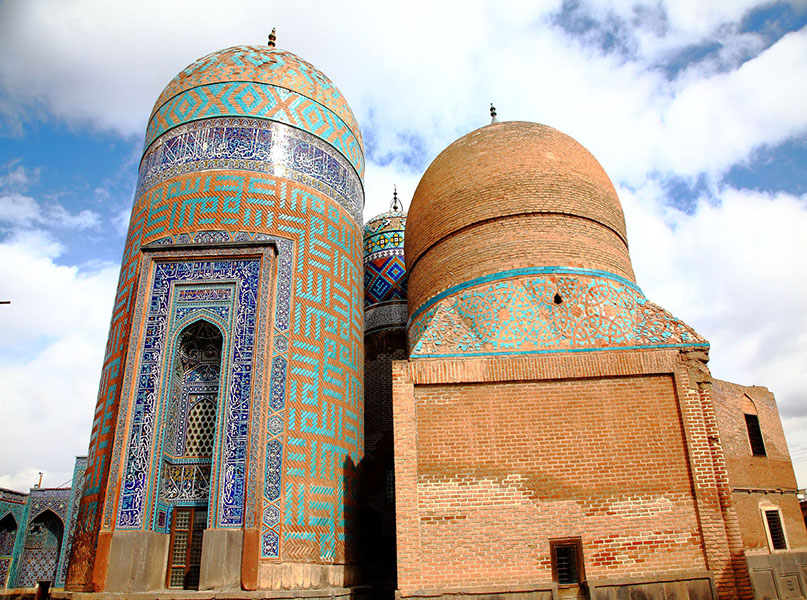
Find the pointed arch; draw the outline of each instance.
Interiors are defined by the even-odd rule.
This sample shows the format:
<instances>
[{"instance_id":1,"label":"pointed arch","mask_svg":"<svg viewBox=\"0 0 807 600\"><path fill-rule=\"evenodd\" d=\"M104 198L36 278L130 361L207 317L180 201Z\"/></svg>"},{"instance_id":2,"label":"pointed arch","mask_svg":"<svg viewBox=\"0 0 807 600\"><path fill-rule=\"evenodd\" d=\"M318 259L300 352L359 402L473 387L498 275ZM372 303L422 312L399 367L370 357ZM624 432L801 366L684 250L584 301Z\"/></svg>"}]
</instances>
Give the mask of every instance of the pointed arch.
<instances>
[{"instance_id":1,"label":"pointed arch","mask_svg":"<svg viewBox=\"0 0 807 600\"><path fill-rule=\"evenodd\" d=\"M11 563L18 534L18 523L13 513L9 511L0 519L0 589L5 588L8 582L8 578L11 567Z\"/></svg>"},{"instance_id":2,"label":"pointed arch","mask_svg":"<svg viewBox=\"0 0 807 600\"><path fill-rule=\"evenodd\" d=\"M156 506L156 524L171 532L166 586L172 588L198 589L202 533L206 527L216 444L220 411L223 353L226 346L223 328L203 316L178 325L178 332L171 340L170 374L166 384L164 419L163 458L159 484L159 500Z\"/></svg>"},{"instance_id":3,"label":"pointed arch","mask_svg":"<svg viewBox=\"0 0 807 600\"><path fill-rule=\"evenodd\" d=\"M36 520L40 520L44 518L55 518L64 530L65 526L64 519L54 511L50 508L44 508L33 516L29 518L29 524ZM50 513L50 515L46 515L46 513Z\"/></svg>"},{"instance_id":4,"label":"pointed arch","mask_svg":"<svg viewBox=\"0 0 807 600\"><path fill-rule=\"evenodd\" d=\"M38 581L47 580L53 582L55 579L58 560L65 532L64 520L50 508L45 508L29 519L25 535L19 571L16 583L16 587L35 587Z\"/></svg>"}]
</instances>

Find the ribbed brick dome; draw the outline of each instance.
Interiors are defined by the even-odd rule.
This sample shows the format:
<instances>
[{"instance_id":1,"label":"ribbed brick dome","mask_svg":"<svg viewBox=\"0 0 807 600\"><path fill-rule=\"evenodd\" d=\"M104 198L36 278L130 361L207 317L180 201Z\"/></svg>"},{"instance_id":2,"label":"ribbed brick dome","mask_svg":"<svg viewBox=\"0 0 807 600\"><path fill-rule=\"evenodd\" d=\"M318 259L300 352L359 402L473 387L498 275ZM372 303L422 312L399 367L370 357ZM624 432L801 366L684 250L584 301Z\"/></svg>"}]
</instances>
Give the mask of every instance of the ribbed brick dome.
<instances>
[{"instance_id":1,"label":"ribbed brick dome","mask_svg":"<svg viewBox=\"0 0 807 600\"><path fill-rule=\"evenodd\" d=\"M623 211L613 185L598 161L574 139L548 126L526 122L501 122L480 128L455 141L434 160L422 178L413 197L407 221L405 252L409 283L409 304L410 314L424 301L449 287L489 274L530 267L569 267L606 271L633 281L634 275L629 256Z\"/></svg>"}]
</instances>

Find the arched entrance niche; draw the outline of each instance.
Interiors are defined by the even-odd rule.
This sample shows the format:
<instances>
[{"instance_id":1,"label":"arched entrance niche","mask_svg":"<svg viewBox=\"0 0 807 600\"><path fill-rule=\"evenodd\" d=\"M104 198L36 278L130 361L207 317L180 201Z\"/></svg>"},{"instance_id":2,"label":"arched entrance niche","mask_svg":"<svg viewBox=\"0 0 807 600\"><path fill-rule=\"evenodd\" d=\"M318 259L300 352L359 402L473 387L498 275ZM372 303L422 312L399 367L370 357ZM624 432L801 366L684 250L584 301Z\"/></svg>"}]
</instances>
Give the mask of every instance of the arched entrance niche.
<instances>
[{"instance_id":1,"label":"arched entrance niche","mask_svg":"<svg viewBox=\"0 0 807 600\"><path fill-rule=\"evenodd\" d=\"M17 522L13 515L9 513L0 520L0 589L7 587L16 539L18 526Z\"/></svg>"},{"instance_id":2,"label":"arched entrance niche","mask_svg":"<svg viewBox=\"0 0 807 600\"><path fill-rule=\"evenodd\" d=\"M52 511L47 509L30 521L25 537L18 578L15 586L27 588L35 587L37 582L46 580L51 582L55 580L57 565L64 532L64 525L61 519Z\"/></svg>"},{"instance_id":3,"label":"arched entrance niche","mask_svg":"<svg viewBox=\"0 0 807 600\"><path fill-rule=\"evenodd\" d=\"M203 533L207 525L214 454L222 361L223 338L219 328L205 320L198 320L184 328L177 336L164 420L163 459L157 519L157 526L170 532L166 585L170 588L198 589Z\"/></svg>"}]
</instances>

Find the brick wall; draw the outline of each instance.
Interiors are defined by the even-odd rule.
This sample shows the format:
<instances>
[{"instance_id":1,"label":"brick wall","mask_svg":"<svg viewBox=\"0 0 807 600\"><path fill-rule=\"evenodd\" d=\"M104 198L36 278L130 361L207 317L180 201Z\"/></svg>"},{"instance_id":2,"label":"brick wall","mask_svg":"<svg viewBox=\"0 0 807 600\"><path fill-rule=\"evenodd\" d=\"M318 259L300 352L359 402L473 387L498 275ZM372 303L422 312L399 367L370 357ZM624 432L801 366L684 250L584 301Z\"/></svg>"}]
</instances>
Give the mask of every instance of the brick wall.
<instances>
[{"instance_id":1,"label":"brick wall","mask_svg":"<svg viewBox=\"0 0 807 600\"><path fill-rule=\"evenodd\" d=\"M789 549L807 550L807 534L796 494L797 485L774 395L767 388L758 386L744 386L714 379L712 390L722 444L726 458L730 483L745 547L751 553L770 551L762 509L780 508ZM745 417L745 413L757 415L766 452L765 456L753 456Z\"/></svg>"},{"instance_id":2,"label":"brick wall","mask_svg":"<svg viewBox=\"0 0 807 600\"><path fill-rule=\"evenodd\" d=\"M747 573L736 573L735 557L743 555L719 446L712 446L714 410L690 372L692 360L674 351L655 350L441 361L421 360L393 363L397 486L399 590L404 597L432 591L483 589L511 590L552 580L549 538L581 536L587 578L593 580L636 578L672 579L686 572L711 572L722 598L748 597Z\"/></svg>"}]
</instances>

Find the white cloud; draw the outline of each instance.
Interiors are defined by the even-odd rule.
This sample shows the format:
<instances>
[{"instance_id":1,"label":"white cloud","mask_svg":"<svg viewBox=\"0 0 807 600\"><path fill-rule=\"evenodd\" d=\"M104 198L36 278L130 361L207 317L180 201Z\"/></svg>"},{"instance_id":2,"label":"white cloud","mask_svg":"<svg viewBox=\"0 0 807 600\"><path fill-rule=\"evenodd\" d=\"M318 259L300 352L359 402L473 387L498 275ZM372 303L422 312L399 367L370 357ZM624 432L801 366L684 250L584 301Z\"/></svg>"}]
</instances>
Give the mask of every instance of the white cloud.
<instances>
[{"instance_id":1,"label":"white cloud","mask_svg":"<svg viewBox=\"0 0 807 600\"><path fill-rule=\"evenodd\" d=\"M31 227L37 225L41 225L67 229L82 230L97 227L100 222L100 215L94 211L88 209L84 209L76 213L71 213L56 201L43 206L33 198L20 194L13 193L5 196L0 196L0 223L4 223L18 227Z\"/></svg>"},{"instance_id":2,"label":"white cloud","mask_svg":"<svg viewBox=\"0 0 807 600\"><path fill-rule=\"evenodd\" d=\"M25 168L23 165L19 164L19 160L15 160L5 166L7 173L0 176L0 189L6 189L10 188L17 189L25 189L28 185L37 181L41 170L39 167L32 170Z\"/></svg>"},{"instance_id":3,"label":"white cloud","mask_svg":"<svg viewBox=\"0 0 807 600\"><path fill-rule=\"evenodd\" d=\"M690 75L682 89L678 90L663 114L663 127L658 137L660 143L655 168L690 175L705 171L719 172L748 157L753 149L765 145L775 145L790 137L807 133L807 103L795 99L807 99L807 28L785 36L770 48L732 72L719 74L703 79Z\"/></svg>"},{"instance_id":4,"label":"white cloud","mask_svg":"<svg viewBox=\"0 0 807 600\"><path fill-rule=\"evenodd\" d=\"M31 472L44 471L47 475L42 485L57 486L71 477L73 455L86 453L89 437L88 421L93 411L118 272L118 266L105 263L83 270L54 263L62 248L41 232L28 232L0 244L0 279L3 283L3 300L11 300L11 304L0 306L0 380L3 390L0 399L0 421L3 425L3 451L0 455L0 470L8 479L0 479L0 486L19 488L24 480L23 490L36 482L30 478Z\"/></svg>"},{"instance_id":5,"label":"white cloud","mask_svg":"<svg viewBox=\"0 0 807 600\"><path fill-rule=\"evenodd\" d=\"M664 198L657 184L651 182L635 192L621 188L620 193L627 219L632 258L638 282L647 296L692 326L711 342L710 367L715 377L747 385L762 385L774 391L790 442L807 441L807 373L802 366L807 363L807 282L800 275L799 265L807 264L807 196L797 197L785 193L769 194L728 188L721 191L719 205L701 197L693 214L686 214L664 207ZM806 455L799 465L801 485L807 483L807 459Z\"/></svg>"}]
</instances>

